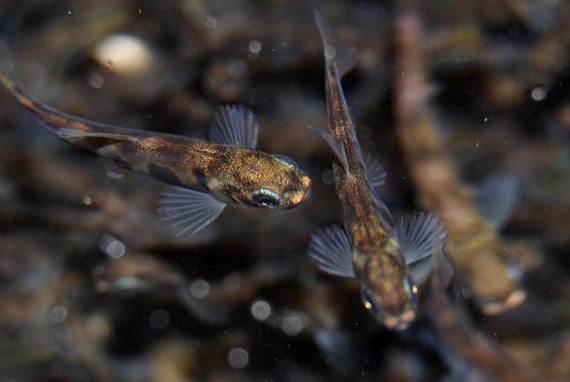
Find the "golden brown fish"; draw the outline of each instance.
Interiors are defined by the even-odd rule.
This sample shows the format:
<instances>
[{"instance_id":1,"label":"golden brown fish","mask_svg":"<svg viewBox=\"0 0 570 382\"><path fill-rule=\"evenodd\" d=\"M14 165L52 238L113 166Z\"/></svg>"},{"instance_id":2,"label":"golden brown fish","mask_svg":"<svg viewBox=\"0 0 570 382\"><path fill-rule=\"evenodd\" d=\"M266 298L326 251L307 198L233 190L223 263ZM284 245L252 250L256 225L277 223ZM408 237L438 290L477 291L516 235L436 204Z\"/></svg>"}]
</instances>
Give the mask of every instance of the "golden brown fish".
<instances>
[{"instance_id":1,"label":"golden brown fish","mask_svg":"<svg viewBox=\"0 0 570 382\"><path fill-rule=\"evenodd\" d=\"M64 140L88 150L120 166L152 177L170 184L161 195L159 211L164 224L179 236L190 236L211 223L222 211L228 203L272 209L288 209L296 206L310 196L311 179L296 164L285 156L269 154L255 149L259 127L252 112L243 106L221 106L215 117L210 133L211 142L189 137L155 132L140 131L91 121L67 114L50 107L28 94L21 86L0 72L0 83L23 107L31 112L50 130Z\"/></svg>"},{"instance_id":2,"label":"golden brown fish","mask_svg":"<svg viewBox=\"0 0 570 382\"><path fill-rule=\"evenodd\" d=\"M398 17L395 24L396 36L396 68L403 75L394 76L396 95L394 103L397 127L402 149L407 159L406 163L417 190L419 203L425 207L437 212L448 225L449 233L446 245L448 253L457 266L458 272L469 287L463 289L466 295L474 294L485 314L496 314L519 305L525 300L526 293L520 282L521 273L514 261L508 257L509 245L503 241L497 230L511 212L517 200L517 183L513 176L496 176L488 178L475 194L461 181L457 170L446 149L444 140L437 130L433 111L428 102L427 83L423 60L421 41L422 34L421 23L416 11L411 7Z\"/></svg>"},{"instance_id":3,"label":"golden brown fish","mask_svg":"<svg viewBox=\"0 0 570 382\"><path fill-rule=\"evenodd\" d=\"M432 250L432 237L445 237L445 229L436 215L423 213L413 214L400 221L396 228L390 213L373 188L382 182L381 167L368 159L364 162L340 82L340 76L335 57L336 52L329 31L317 12L315 18L323 41L326 71L325 76L327 107L330 134L322 130L312 128L325 139L334 151L337 161L333 163L335 182L345 219L345 229L338 227L327 228L321 234L313 235L309 248L309 254L320 269L335 275L360 278L361 284L361 295L364 304L382 324L389 328L405 329L416 317L417 282L424 277L417 273L414 279L407 265L425 265Z\"/></svg>"},{"instance_id":4,"label":"golden brown fish","mask_svg":"<svg viewBox=\"0 0 570 382\"><path fill-rule=\"evenodd\" d=\"M453 284L455 273L453 266L444 253L441 242L434 240L434 251L432 256L433 270L430 280L429 298L426 311L436 336L436 348L440 353L447 364L453 377L451 380L470 381L502 381L506 382L541 381L547 380L530 370L510 356L499 344L475 329L458 298L461 293L453 293Z\"/></svg>"}]
</instances>

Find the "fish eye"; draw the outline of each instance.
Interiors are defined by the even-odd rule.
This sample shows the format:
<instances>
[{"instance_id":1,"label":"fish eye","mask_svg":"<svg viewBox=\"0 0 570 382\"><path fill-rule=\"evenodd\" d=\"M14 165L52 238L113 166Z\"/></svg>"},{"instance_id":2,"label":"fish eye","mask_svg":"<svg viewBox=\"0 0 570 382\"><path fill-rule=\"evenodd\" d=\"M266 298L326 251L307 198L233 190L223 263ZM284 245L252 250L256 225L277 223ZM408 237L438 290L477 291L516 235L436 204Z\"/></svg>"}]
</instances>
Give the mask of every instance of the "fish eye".
<instances>
[{"instance_id":1,"label":"fish eye","mask_svg":"<svg viewBox=\"0 0 570 382\"><path fill-rule=\"evenodd\" d=\"M413 299L417 295L418 289L412 279L408 278L406 278L404 282L404 286L406 293L409 297Z\"/></svg>"},{"instance_id":2,"label":"fish eye","mask_svg":"<svg viewBox=\"0 0 570 382\"><path fill-rule=\"evenodd\" d=\"M273 156L278 160L292 167L297 168L298 166L297 162L295 161L291 158L285 155L281 154L274 154Z\"/></svg>"},{"instance_id":3,"label":"fish eye","mask_svg":"<svg viewBox=\"0 0 570 382\"><path fill-rule=\"evenodd\" d=\"M366 288L362 288L361 291L361 298L363 302L366 309L371 310L375 315L376 313L376 307L373 303L373 300L369 290Z\"/></svg>"},{"instance_id":4,"label":"fish eye","mask_svg":"<svg viewBox=\"0 0 570 382\"><path fill-rule=\"evenodd\" d=\"M281 200L279 196L275 192L265 189L258 189L252 193L252 199L254 203L261 207L277 207L281 204Z\"/></svg>"}]
</instances>

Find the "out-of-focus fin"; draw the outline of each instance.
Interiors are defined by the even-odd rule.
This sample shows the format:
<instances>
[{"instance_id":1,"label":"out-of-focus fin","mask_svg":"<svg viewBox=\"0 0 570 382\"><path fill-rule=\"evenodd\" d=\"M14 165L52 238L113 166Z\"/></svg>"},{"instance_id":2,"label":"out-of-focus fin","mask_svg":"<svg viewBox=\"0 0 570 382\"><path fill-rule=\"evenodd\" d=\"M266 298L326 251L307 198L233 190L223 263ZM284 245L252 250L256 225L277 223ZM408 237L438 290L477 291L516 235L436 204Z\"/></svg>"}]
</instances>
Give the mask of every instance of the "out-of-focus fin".
<instances>
[{"instance_id":1,"label":"out-of-focus fin","mask_svg":"<svg viewBox=\"0 0 570 382\"><path fill-rule=\"evenodd\" d=\"M316 133L322 137L327 143L332 150L346 172L349 167L344 148L341 143L337 140L328 132L310 125L306 126L312 131Z\"/></svg>"},{"instance_id":2,"label":"out-of-focus fin","mask_svg":"<svg viewBox=\"0 0 570 382\"><path fill-rule=\"evenodd\" d=\"M414 282L419 285L423 284L428 278L432 270L432 260L430 256L426 256L426 257L420 260L408 265L408 269L411 277Z\"/></svg>"},{"instance_id":3,"label":"out-of-focus fin","mask_svg":"<svg viewBox=\"0 0 570 382\"><path fill-rule=\"evenodd\" d=\"M311 240L308 249L308 254L319 269L330 274L346 277L355 277L352 259L352 251L348 236L341 227L336 226L327 227L320 233L311 235Z\"/></svg>"},{"instance_id":4,"label":"out-of-focus fin","mask_svg":"<svg viewBox=\"0 0 570 382\"><path fill-rule=\"evenodd\" d=\"M322 40L325 53L324 53L327 64L332 61L336 54L335 42L333 36L329 27L322 17L319 11L314 10L314 17Z\"/></svg>"},{"instance_id":5,"label":"out-of-focus fin","mask_svg":"<svg viewBox=\"0 0 570 382\"><path fill-rule=\"evenodd\" d=\"M255 148L258 140L259 126L252 111L248 108L241 105L223 105L217 110L210 132L210 140L216 143L227 145L240 146L251 148Z\"/></svg>"},{"instance_id":6,"label":"out-of-focus fin","mask_svg":"<svg viewBox=\"0 0 570 382\"><path fill-rule=\"evenodd\" d=\"M117 134L105 132L97 131L88 131L65 127L60 127L55 132L60 138L73 140L75 138L85 138L105 140L112 141L124 141L129 139L125 134Z\"/></svg>"},{"instance_id":7,"label":"out-of-focus fin","mask_svg":"<svg viewBox=\"0 0 570 382\"><path fill-rule=\"evenodd\" d=\"M335 64L340 78L344 77L349 72L357 65L357 48L353 45L339 46L328 24L316 9L314 12L315 21L319 30L323 44L325 58L327 65Z\"/></svg>"},{"instance_id":8,"label":"out-of-focus fin","mask_svg":"<svg viewBox=\"0 0 570 382\"><path fill-rule=\"evenodd\" d=\"M434 233L432 240L433 243L431 260L433 270L431 279L432 289L435 293L442 293L450 284L455 274L454 268L450 261L444 253L444 237Z\"/></svg>"},{"instance_id":9,"label":"out-of-focus fin","mask_svg":"<svg viewBox=\"0 0 570 382\"><path fill-rule=\"evenodd\" d=\"M213 325L226 325L229 319L230 313L230 309L222 303L217 304L209 300L207 295L205 298L201 298L194 296L191 292L191 287L187 285L177 288L177 294L184 307L196 318L202 322Z\"/></svg>"},{"instance_id":10,"label":"out-of-focus fin","mask_svg":"<svg viewBox=\"0 0 570 382\"><path fill-rule=\"evenodd\" d=\"M499 229L510 217L520 197L519 186L519 182L518 178L512 175L492 175L483 180L476 188L476 192L475 201L481 214L495 229Z\"/></svg>"},{"instance_id":11,"label":"out-of-focus fin","mask_svg":"<svg viewBox=\"0 0 570 382\"><path fill-rule=\"evenodd\" d=\"M337 69L341 78L342 78L356 67L358 62L358 50L356 46L352 45L347 45L341 49L340 53L341 54L337 53L336 58Z\"/></svg>"},{"instance_id":12,"label":"out-of-focus fin","mask_svg":"<svg viewBox=\"0 0 570 382\"><path fill-rule=\"evenodd\" d=\"M10 88L15 86L19 81L19 74L17 68L17 61L15 56L5 41L0 39L0 80L6 88Z\"/></svg>"},{"instance_id":13,"label":"out-of-focus fin","mask_svg":"<svg viewBox=\"0 0 570 382\"><path fill-rule=\"evenodd\" d=\"M367 175L369 183L375 188L382 186L385 182L387 174L385 169L377 158L371 154L363 151L362 157L364 165Z\"/></svg>"},{"instance_id":14,"label":"out-of-focus fin","mask_svg":"<svg viewBox=\"0 0 570 382\"><path fill-rule=\"evenodd\" d=\"M315 10L314 12L315 16L315 21L319 30L325 51L325 59L328 64L336 63L337 68L340 78L344 77L349 72L356 66L358 59L358 50L355 45L341 44L344 46L339 46L334 36L328 23L324 20L319 11Z\"/></svg>"},{"instance_id":15,"label":"out-of-focus fin","mask_svg":"<svg viewBox=\"0 0 570 382\"><path fill-rule=\"evenodd\" d=\"M396 236L407 265L415 263L430 256L433 250L434 242L434 237L443 242L447 235L447 231L444 224L435 213L415 212L401 218L396 229Z\"/></svg>"},{"instance_id":16,"label":"out-of-focus fin","mask_svg":"<svg viewBox=\"0 0 570 382\"><path fill-rule=\"evenodd\" d=\"M189 237L197 233L215 220L221 213L226 205L208 194L175 186L167 186L160 195L158 211L163 225L177 236L182 236Z\"/></svg>"}]
</instances>

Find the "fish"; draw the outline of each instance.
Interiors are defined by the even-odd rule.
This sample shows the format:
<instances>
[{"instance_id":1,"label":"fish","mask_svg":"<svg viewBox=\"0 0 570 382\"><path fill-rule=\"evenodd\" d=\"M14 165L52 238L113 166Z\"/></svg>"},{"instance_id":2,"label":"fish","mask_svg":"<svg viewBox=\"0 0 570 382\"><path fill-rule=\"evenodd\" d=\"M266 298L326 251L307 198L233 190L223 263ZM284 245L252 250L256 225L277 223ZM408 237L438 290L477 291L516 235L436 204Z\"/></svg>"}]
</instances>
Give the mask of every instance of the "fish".
<instances>
[{"instance_id":1,"label":"fish","mask_svg":"<svg viewBox=\"0 0 570 382\"><path fill-rule=\"evenodd\" d=\"M240 105L221 105L215 116L210 131L210 141L184 136L157 132L145 131L110 125L70 115L49 106L34 97L19 84L4 73L0 73L0 83L19 104L30 112L45 126L63 140L87 150L118 166L144 174L169 184L160 195L158 211L163 225L177 236L190 237L212 223L228 204L269 209L290 209L307 200L311 193L311 178L288 156L277 154L269 154L255 148L258 140L259 126L252 111L248 108Z\"/></svg>"},{"instance_id":2,"label":"fish","mask_svg":"<svg viewBox=\"0 0 570 382\"><path fill-rule=\"evenodd\" d=\"M359 278L361 288L361 298L364 305L382 325L390 329L404 330L416 319L418 283L424 280L430 272L425 266L431 252L433 237L445 238L446 228L435 214L423 212L413 213L403 218L396 224L387 206L378 196L376 188L383 183L385 176L384 170L372 156L362 154L341 84L341 74L347 71L346 67L339 69L335 60L336 50L332 40L332 35L320 14L316 10L315 19L323 44L325 60L325 88L329 132L309 126L327 142L336 156L332 164L337 193L342 206L344 218L344 228L337 226L327 227L322 232L311 235L307 253L319 269L333 275Z\"/></svg>"},{"instance_id":3,"label":"fish","mask_svg":"<svg viewBox=\"0 0 570 382\"><path fill-rule=\"evenodd\" d=\"M431 257L432 269L425 310L429 322L435 335L435 342L434 347L447 365L452 376L449 380L468 381L542 381L547 380L534 371L517 361L491 338L475 328L465 309L457 283L456 274L454 266L444 252L442 243L438 238L434 238L433 252Z\"/></svg>"},{"instance_id":4,"label":"fish","mask_svg":"<svg viewBox=\"0 0 570 382\"><path fill-rule=\"evenodd\" d=\"M446 243L449 256L455 263L464 285L463 295L475 299L482 312L488 315L496 315L519 306L525 301L527 293L523 281L524 273L516 261L515 247L501 237L499 230L511 214L518 200L518 178L509 174L497 174L488 176L475 190L471 189L461 180L458 168L447 151L447 145L443 136L437 128L434 108L430 103L427 87L426 65L422 50L422 22L411 2L401 2L408 5L408 9L402 9L395 21L395 63L398 73L406 73L394 77L395 100L394 111L397 132L402 150L407 159L408 172L415 185L418 203L423 207L437 212L448 224L449 234ZM524 251L531 252L531 248L525 245Z\"/></svg>"}]
</instances>

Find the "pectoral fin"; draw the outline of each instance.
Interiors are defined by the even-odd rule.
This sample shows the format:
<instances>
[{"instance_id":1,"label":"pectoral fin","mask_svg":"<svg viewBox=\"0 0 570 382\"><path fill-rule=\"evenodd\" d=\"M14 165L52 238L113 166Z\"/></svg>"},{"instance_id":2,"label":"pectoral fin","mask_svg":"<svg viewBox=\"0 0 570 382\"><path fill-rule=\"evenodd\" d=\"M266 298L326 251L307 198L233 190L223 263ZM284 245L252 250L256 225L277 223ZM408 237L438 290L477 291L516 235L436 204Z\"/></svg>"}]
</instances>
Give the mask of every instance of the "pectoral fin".
<instances>
[{"instance_id":1,"label":"pectoral fin","mask_svg":"<svg viewBox=\"0 0 570 382\"><path fill-rule=\"evenodd\" d=\"M341 143L337 140L329 133L323 130L307 124L307 128L316 133L324 139L333 151L335 155L346 172L349 168L348 163L344 149Z\"/></svg>"},{"instance_id":2,"label":"pectoral fin","mask_svg":"<svg viewBox=\"0 0 570 382\"><path fill-rule=\"evenodd\" d=\"M215 116L210 132L210 138L213 142L226 145L241 146L251 148L255 148L257 144L258 138L259 126L254 116L252 111L248 108L241 105L222 105L218 110Z\"/></svg>"},{"instance_id":3,"label":"pectoral fin","mask_svg":"<svg viewBox=\"0 0 570 382\"><path fill-rule=\"evenodd\" d=\"M477 187L477 193L475 199L478 209L484 218L496 229L500 228L508 219L519 199L519 183L517 177L510 175L495 175L485 178Z\"/></svg>"},{"instance_id":4,"label":"pectoral fin","mask_svg":"<svg viewBox=\"0 0 570 382\"><path fill-rule=\"evenodd\" d=\"M444 224L435 213L417 212L408 215L401 219L396 229L396 235L402 254L405 258L406 264L411 265L429 257L432 253L435 239L443 241L447 235L447 231Z\"/></svg>"},{"instance_id":5,"label":"pectoral fin","mask_svg":"<svg viewBox=\"0 0 570 382\"><path fill-rule=\"evenodd\" d=\"M428 256L414 263L408 265L409 273L414 283L419 284L423 284L428 278L432 271L433 262L432 261L432 257Z\"/></svg>"},{"instance_id":6,"label":"pectoral fin","mask_svg":"<svg viewBox=\"0 0 570 382\"><path fill-rule=\"evenodd\" d=\"M382 186L385 182L387 174L386 171L377 158L371 154L364 152L362 156L363 161L364 165L367 175L369 183L375 188Z\"/></svg>"},{"instance_id":7,"label":"pectoral fin","mask_svg":"<svg viewBox=\"0 0 570 382\"><path fill-rule=\"evenodd\" d=\"M308 253L317 267L321 270L330 274L346 277L355 277L352 259L352 251L348 237L343 229L337 225L325 228L321 233L311 235L311 240L309 244Z\"/></svg>"},{"instance_id":8,"label":"pectoral fin","mask_svg":"<svg viewBox=\"0 0 570 382\"><path fill-rule=\"evenodd\" d=\"M182 236L189 237L197 233L215 220L221 213L226 205L225 203L219 201L208 194L175 186L167 186L161 194L158 211L162 222L166 228L170 230L177 236Z\"/></svg>"}]
</instances>

